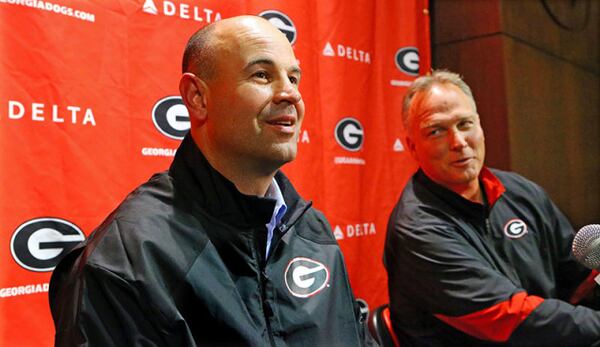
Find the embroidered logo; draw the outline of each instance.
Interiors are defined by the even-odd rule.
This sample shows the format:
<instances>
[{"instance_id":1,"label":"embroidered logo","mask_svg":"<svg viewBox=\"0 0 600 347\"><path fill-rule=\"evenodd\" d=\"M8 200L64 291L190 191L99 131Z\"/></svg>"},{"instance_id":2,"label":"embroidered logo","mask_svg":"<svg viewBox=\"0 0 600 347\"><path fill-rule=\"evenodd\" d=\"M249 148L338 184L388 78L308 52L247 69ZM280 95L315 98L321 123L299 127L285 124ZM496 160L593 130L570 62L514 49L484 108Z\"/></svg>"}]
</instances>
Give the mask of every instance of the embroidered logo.
<instances>
[{"instance_id":1,"label":"embroidered logo","mask_svg":"<svg viewBox=\"0 0 600 347\"><path fill-rule=\"evenodd\" d=\"M512 219L508 221L504 227L504 231L505 235L511 238L519 238L525 235L528 231L527 226L521 219Z\"/></svg>"},{"instance_id":2,"label":"embroidered logo","mask_svg":"<svg viewBox=\"0 0 600 347\"><path fill-rule=\"evenodd\" d=\"M315 295L328 285L329 277L329 271L325 265L312 259L301 257L296 257L290 261L285 271L285 284L290 293L296 297L305 298Z\"/></svg>"}]
</instances>

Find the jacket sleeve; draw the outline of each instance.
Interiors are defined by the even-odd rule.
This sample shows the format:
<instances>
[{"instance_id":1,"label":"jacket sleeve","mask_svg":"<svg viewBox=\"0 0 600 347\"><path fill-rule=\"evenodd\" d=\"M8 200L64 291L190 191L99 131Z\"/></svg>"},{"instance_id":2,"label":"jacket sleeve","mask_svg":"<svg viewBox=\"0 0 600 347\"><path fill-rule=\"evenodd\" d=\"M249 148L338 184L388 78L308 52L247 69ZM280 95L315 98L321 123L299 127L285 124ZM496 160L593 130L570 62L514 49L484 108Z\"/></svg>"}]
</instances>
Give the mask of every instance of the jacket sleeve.
<instances>
[{"instance_id":1,"label":"jacket sleeve","mask_svg":"<svg viewBox=\"0 0 600 347\"><path fill-rule=\"evenodd\" d=\"M51 308L56 327L55 346L61 346L166 346L164 339L159 333L166 334L166 328L157 314L151 310L152 303L143 299L133 285L116 275L105 269L87 264L79 271L74 267L64 274L67 278L61 278L63 274L53 274L51 288Z\"/></svg>"},{"instance_id":2,"label":"jacket sleeve","mask_svg":"<svg viewBox=\"0 0 600 347\"><path fill-rule=\"evenodd\" d=\"M394 213L388 229L388 238L386 246L386 263L391 281L402 282L389 288L401 288L404 296L410 298L418 307L422 307L443 322L477 339L493 342L508 342L519 346L536 345L556 345L565 346L590 345L600 339L600 313L581 306L573 306L561 300L547 299L528 294L523 288L518 287L509 279L490 265L493 260L473 249L473 244L482 241L460 236L460 231L442 221L437 222L429 215L421 216L417 214L410 217L413 221L427 220L427 223L416 224L395 218Z\"/></svg>"}]
</instances>

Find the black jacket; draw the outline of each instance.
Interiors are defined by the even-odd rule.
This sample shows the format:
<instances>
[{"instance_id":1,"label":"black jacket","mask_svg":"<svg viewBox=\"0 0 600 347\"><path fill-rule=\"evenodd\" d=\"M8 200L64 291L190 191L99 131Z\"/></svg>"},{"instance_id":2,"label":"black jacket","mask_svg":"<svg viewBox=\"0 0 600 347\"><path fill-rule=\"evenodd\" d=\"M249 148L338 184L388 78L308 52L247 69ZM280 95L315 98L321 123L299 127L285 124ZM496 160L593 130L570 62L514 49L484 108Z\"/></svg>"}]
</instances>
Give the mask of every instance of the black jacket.
<instances>
[{"instance_id":1,"label":"black jacket","mask_svg":"<svg viewBox=\"0 0 600 347\"><path fill-rule=\"evenodd\" d=\"M184 139L168 172L155 175L132 193L93 233L88 239L62 260L53 273L50 285L50 304L55 324L57 346L269 346L359 346L364 330L357 320L354 300L339 247L324 216L300 197L282 173L277 173L276 178L288 208L274 240L268 259L264 259L267 228L276 200L240 194L234 185L212 168L189 136Z\"/></svg>"},{"instance_id":2,"label":"black jacket","mask_svg":"<svg viewBox=\"0 0 600 347\"><path fill-rule=\"evenodd\" d=\"M600 340L600 312L581 306L573 306L567 302L574 289L590 272L575 262L570 252L574 232L567 220L539 186L516 174L484 168L479 178L487 196L488 206L471 202L432 181L421 171L417 172L407 185L390 218L385 249L385 262L389 277L389 290L392 322L403 346L491 346L500 343L517 346L589 346Z\"/></svg>"}]
</instances>

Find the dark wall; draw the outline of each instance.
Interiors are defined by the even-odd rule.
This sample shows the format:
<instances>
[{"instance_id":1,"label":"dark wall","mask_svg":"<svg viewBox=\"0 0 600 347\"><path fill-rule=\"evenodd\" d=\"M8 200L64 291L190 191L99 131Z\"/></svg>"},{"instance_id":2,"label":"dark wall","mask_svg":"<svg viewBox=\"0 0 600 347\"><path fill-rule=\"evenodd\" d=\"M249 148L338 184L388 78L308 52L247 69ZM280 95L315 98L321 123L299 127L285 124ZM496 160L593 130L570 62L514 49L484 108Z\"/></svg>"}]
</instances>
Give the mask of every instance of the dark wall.
<instances>
[{"instance_id":1,"label":"dark wall","mask_svg":"<svg viewBox=\"0 0 600 347\"><path fill-rule=\"evenodd\" d=\"M522 174L543 186L576 228L592 223L600 223L600 72L599 37L600 1L528 0L431 0L433 68L445 68L460 73L473 90L486 136L487 162L489 166L515 171Z\"/></svg>"}]
</instances>

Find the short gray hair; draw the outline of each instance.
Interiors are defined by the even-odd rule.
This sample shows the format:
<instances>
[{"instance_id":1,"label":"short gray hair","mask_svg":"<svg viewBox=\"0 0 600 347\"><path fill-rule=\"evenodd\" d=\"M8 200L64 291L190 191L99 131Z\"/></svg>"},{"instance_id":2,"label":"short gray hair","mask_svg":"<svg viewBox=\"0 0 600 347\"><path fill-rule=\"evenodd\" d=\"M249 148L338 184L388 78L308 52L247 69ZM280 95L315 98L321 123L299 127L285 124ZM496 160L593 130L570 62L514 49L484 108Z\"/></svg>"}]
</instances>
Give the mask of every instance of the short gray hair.
<instances>
[{"instance_id":1,"label":"short gray hair","mask_svg":"<svg viewBox=\"0 0 600 347\"><path fill-rule=\"evenodd\" d=\"M476 104L470 88L464 81L459 74L445 70L433 70L429 75L418 77L420 78L415 79L407 91L403 99L402 118L404 127L408 130L409 111L412 105L413 98L417 93L429 91L433 85L440 84L451 84L456 86L462 91L471 99L476 111Z\"/></svg>"}]
</instances>

